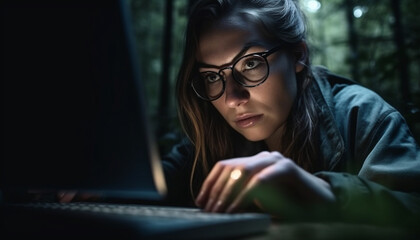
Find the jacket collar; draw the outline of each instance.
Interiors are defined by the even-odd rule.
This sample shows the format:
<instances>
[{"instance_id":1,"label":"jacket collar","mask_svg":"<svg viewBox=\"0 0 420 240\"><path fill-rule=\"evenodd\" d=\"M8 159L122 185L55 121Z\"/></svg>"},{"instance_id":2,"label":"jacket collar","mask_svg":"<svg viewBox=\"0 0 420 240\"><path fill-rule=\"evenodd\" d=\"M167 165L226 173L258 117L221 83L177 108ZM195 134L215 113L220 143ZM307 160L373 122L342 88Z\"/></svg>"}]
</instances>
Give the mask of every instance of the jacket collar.
<instances>
[{"instance_id":1,"label":"jacket collar","mask_svg":"<svg viewBox=\"0 0 420 240\"><path fill-rule=\"evenodd\" d=\"M345 149L343 140L338 128L333 114L334 110L334 104L331 86L328 80L328 74L326 69L314 69L313 73L314 79L313 83L310 88L312 92L319 109L319 130L321 161L327 169L324 170L333 170L337 168L340 160L343 156Z\"/></svg>"}]
</instances>

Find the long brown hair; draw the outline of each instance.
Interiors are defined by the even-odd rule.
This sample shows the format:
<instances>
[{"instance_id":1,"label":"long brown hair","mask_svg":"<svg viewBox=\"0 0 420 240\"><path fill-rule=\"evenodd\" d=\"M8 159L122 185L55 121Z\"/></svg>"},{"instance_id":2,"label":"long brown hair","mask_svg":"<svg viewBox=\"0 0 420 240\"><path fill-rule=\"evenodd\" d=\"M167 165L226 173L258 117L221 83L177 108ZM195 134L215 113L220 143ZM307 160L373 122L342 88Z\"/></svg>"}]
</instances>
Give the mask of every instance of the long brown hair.
<instances>
[{"instance_id":1,"label":"long brown hair","mask_svg":"<svg viewBox=\"0 0 420 240\"><path fill-rule=\"evenodd\" d=\"M196 54L200 33L209 26L224 17L236 14L253 23L259 25L263 35L273 42L285 42L294 47L289 54L293 54L299 58L299 56L308 56L307 47L301 48L305 40L306 30L304 16L293 0L251 0L247 1L235 0L203 0L196 3L190 15L187 27L186 42L183 59L177 82L178 114L183 129L195 147L195 155L191 177L191 186L198 180L194 179L195 174L205 176L213 165L219 160L235 157L239 150L234 146L242 146L238 142L250 143L231 128L210 102L199 99L191 88L191 81L198 72L196 65ZM286 130L282 140L283 146L280 146L283 155L292 159L299 165L309 171L313 171L315 158L317 151L314 142L316 131L317 118L314 101L311 93L308 88L312 81L309 61L309 57L304 57L301 63L305 66L303 71L299 72L296 76L298 88L298 94L286 123ZM196 171L197 167L202 171ZM191 187L192 195L194 196L193 190Z\"/></svg>"}]
</instances>

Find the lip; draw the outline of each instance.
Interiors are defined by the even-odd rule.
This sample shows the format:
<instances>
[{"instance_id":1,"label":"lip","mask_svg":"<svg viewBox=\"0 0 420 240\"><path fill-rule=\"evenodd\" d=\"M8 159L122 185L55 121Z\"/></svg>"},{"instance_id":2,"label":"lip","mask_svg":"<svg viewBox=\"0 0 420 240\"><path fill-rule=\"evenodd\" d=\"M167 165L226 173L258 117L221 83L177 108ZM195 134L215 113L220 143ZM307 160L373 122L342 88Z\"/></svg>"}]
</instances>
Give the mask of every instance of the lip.
<instances>
[{"instance_id":1,"label":"lip","mask_svg":"<svg viewBox=\"0 0 420 240\"><path fill-rule=\"evenodd\" d=\"M237 126L241 128L246 128L254 126L257 122L261 120L263 116L263 114L240 114L239 116L238 114L234 121Z\"/></svg>"}]
</instances>

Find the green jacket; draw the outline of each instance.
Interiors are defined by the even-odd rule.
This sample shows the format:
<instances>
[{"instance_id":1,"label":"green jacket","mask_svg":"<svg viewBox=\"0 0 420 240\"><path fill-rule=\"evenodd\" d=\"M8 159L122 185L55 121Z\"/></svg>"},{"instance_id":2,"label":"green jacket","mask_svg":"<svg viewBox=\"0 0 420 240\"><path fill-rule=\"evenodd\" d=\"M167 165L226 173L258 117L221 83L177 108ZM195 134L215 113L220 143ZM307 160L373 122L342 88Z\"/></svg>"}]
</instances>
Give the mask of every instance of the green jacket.
<instances>
[{"instance_id":1,"label":"green jacket","mask_svg":"<svg viewBox=\"0 0 420 240\"><path fill-rule=\"evenodd\" d=\"M323 68L314 68L315 83L310 86L320 110L319 114L320 157L324 166L323 171L314 174L329 182L338 201L336 205L330 207L331 212L334 220L351 221L360 222L415 224L420 215L420 149L401 114L374 92L348 79L332 74ZM169 154L164 157L164 167L169 190L168 199L174 203L183 205L193 203L189 191L189 185L193 152L192 146L187 140L175 147ZM195 182L197 186L202 182Z\"/></svg>"}]
</instances>

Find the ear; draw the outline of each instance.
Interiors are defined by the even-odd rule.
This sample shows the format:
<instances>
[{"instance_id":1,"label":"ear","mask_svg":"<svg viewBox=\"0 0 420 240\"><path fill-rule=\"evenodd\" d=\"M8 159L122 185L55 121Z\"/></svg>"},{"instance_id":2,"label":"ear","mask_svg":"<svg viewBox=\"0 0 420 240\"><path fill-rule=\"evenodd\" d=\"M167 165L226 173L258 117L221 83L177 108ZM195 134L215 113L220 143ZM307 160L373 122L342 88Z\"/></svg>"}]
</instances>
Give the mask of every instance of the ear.
<instances>
[{"instance_id":1,"label":"ear","mask_svg":"<svg viewBox=\"0 0 420 240\"><path fill-rule=\"evenodd\" d=\"M308 56L308 51L306 43L303 41L302 41L297 48L295 52L295 72L298 73L302 71L305 68Z\"/></svg>"}]
</instances>

